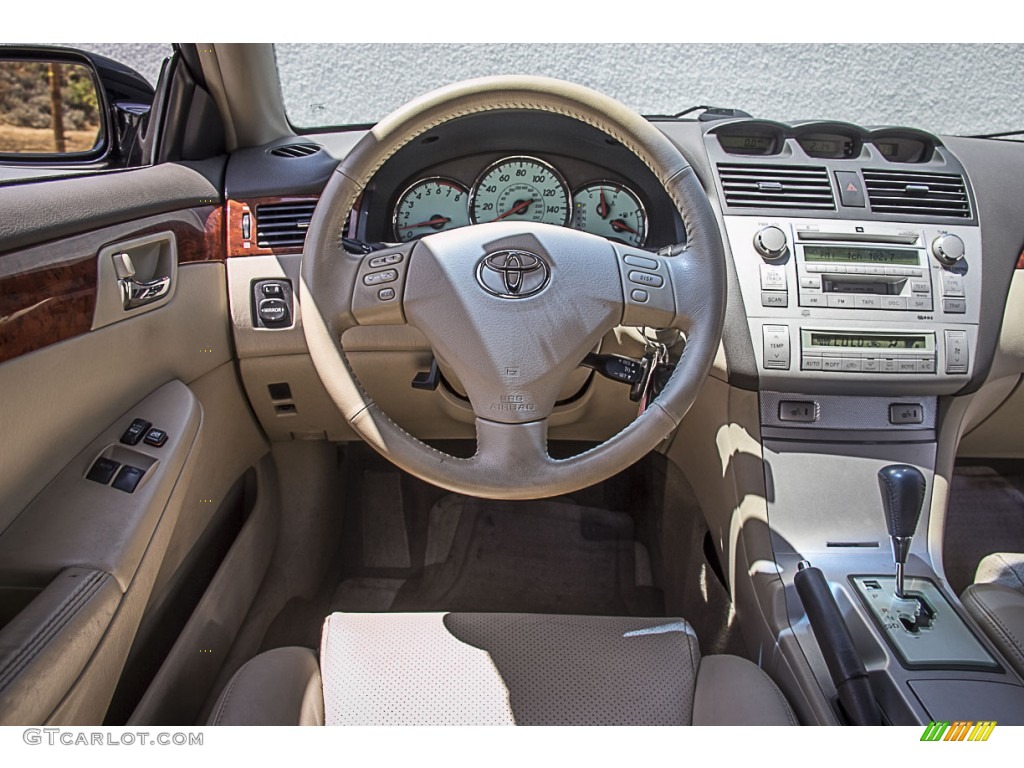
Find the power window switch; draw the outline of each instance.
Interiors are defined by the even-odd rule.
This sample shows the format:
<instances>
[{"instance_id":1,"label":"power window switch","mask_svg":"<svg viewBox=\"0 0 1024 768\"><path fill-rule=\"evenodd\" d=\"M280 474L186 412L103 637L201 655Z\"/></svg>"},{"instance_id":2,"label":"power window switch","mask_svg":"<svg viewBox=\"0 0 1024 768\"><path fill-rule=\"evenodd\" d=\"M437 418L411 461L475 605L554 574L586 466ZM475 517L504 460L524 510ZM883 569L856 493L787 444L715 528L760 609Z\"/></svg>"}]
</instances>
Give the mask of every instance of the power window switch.
<instances>
[{"instance_id":1,"label":"power window switch","mask_svg":"<svg viewBox=\"0 0 1024 768\"><path fill-rule=\"evenodd\" d=\"M126 465L124 465L113 482L112 486L117 489L129 493L133 493L141 481L145 473L142 469Z\"/></svg>"},{"instance_id":2,"label":"power window switch","mask_svg":"<svg viewBox=\"0 0 1024 768\"><path fill-rule=\"evenodd\" d=\"M168 436L166 431L156 428L152 428L146 432L144 439L144 443L158 448L163 446L167 442Z\"/></svg>"},{"instance_id":3,"label":"power window switch","mask_svg":"<svg viewBox=\"0 0 1024 768\"><path fill-rule=\"evenodd\" d=\"M121 437L120 442L127 445L133 446L139 443L152 426L151 422L141 419L134 419L131 424Z\"/></svg>"},{"instance_id":4,"label":"power window switch","mask_svg":"<svg viewBox=\"0 0 1024 768\"><path fill-rule=\"evenodd\" d=\"M120 463L109 458L99 457L93 464L86 475L86 479L105 485L109 484L114 475L120 466Z\"/></svg>"}]
</instances>

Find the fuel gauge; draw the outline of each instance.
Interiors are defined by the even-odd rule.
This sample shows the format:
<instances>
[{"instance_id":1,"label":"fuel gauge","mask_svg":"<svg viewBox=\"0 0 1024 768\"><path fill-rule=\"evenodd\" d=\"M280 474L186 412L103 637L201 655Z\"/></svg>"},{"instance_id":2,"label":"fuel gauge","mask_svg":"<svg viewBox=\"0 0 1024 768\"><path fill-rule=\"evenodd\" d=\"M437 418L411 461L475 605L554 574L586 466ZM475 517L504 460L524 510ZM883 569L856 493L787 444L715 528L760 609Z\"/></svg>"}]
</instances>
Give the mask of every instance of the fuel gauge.
<instances>
[{"instance_id":1,"label":"fuel gauge","mask_svg":"<svg viewBox=\"0 0 1024 768\"><path fill-rule=\"evenodd\" d=\"M595 181L581 187L573 194L573 206L572 227L632 246L639 247L645 243L647 232L647 214L637 194L621 183L609 181Z\"/></svg>"}]
</instances>

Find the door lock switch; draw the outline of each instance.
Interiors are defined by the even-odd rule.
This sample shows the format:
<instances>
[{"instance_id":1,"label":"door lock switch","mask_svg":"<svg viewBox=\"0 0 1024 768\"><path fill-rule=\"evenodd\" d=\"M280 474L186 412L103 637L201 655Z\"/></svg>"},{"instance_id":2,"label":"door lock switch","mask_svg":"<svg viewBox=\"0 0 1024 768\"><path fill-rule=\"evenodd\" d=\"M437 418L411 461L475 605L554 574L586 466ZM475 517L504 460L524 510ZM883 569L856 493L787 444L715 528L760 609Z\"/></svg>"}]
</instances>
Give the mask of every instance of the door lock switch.
<instances>
[{"instance_id":1,"label":"door lock switch","mask_svg":"<svg viewBox=\"0 0 1024 768\"><path fill-rule=\"evenodd\" d=\"M160 448L167 442L168 436L166 431L156 428L152 428L147 431L143 440L145 444Z\"/></svg>"},{"instance_id":2,"label":"door lock switch","mask_svg":"<svg viewBox=\"0 0 1024 768\"><path fill-rule=\"evenodd\" d=\"M151 422L141 419L134 419L131 424L120 438L121 443L132 446L137 445L143 438L152 426Z\"/></svg>"}]
</instances>

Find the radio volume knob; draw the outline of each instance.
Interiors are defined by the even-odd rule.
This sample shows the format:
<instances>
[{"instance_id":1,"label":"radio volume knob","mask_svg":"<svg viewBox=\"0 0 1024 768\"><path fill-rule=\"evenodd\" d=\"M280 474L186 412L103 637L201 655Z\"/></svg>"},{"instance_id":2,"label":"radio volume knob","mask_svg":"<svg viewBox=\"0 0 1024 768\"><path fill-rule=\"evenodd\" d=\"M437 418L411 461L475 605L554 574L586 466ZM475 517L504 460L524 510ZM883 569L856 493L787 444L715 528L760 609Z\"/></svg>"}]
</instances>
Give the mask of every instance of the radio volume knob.
<instances>
[{"instance_id":1,"label":"radio volume knob","mask_svg":"<svg viewBox=\"0 0 1024 768\"><path fill-rule=\"evenodd\" d=\"M764 259L773 260L781 257L787 252L787 240L785 232L777 226L767 226L760 229L755 235L753 241L754 248Z\"/></svg>"},{"instance_id":2,"label":"radio volume knob","mask_svg":"<svg viewBox=\"0 0 1024 768\"><path fill-rule=\"evenodd\" d=\"M944 234L934 239L931 245L931 249L934 256L940 263L947 266L951 266L964 257L965 253L965 246L962 240L958 236L951 234Z\"/></svg>"}]
</instances>

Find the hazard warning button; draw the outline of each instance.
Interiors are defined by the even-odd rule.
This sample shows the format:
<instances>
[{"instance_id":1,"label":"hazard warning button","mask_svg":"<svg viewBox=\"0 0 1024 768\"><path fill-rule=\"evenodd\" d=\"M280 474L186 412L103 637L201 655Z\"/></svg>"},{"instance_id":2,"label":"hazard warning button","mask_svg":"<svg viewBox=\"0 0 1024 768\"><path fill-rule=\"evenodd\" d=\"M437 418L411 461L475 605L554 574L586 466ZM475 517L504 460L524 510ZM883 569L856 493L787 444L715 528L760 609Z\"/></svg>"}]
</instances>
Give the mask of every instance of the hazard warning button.
<instances>
[{"instance_id":1,"label":"hazard warning button","mask_svg":"<svg viewBox=\"0 0 1024 768\"><path fill-rule=\"evenodd\" d=\"M835 171L835 175L842 205L848 207L857 207L861 208L865 207L865 198L863 186L859 174L854 171Z\"/></svg>"}]
</instances>

